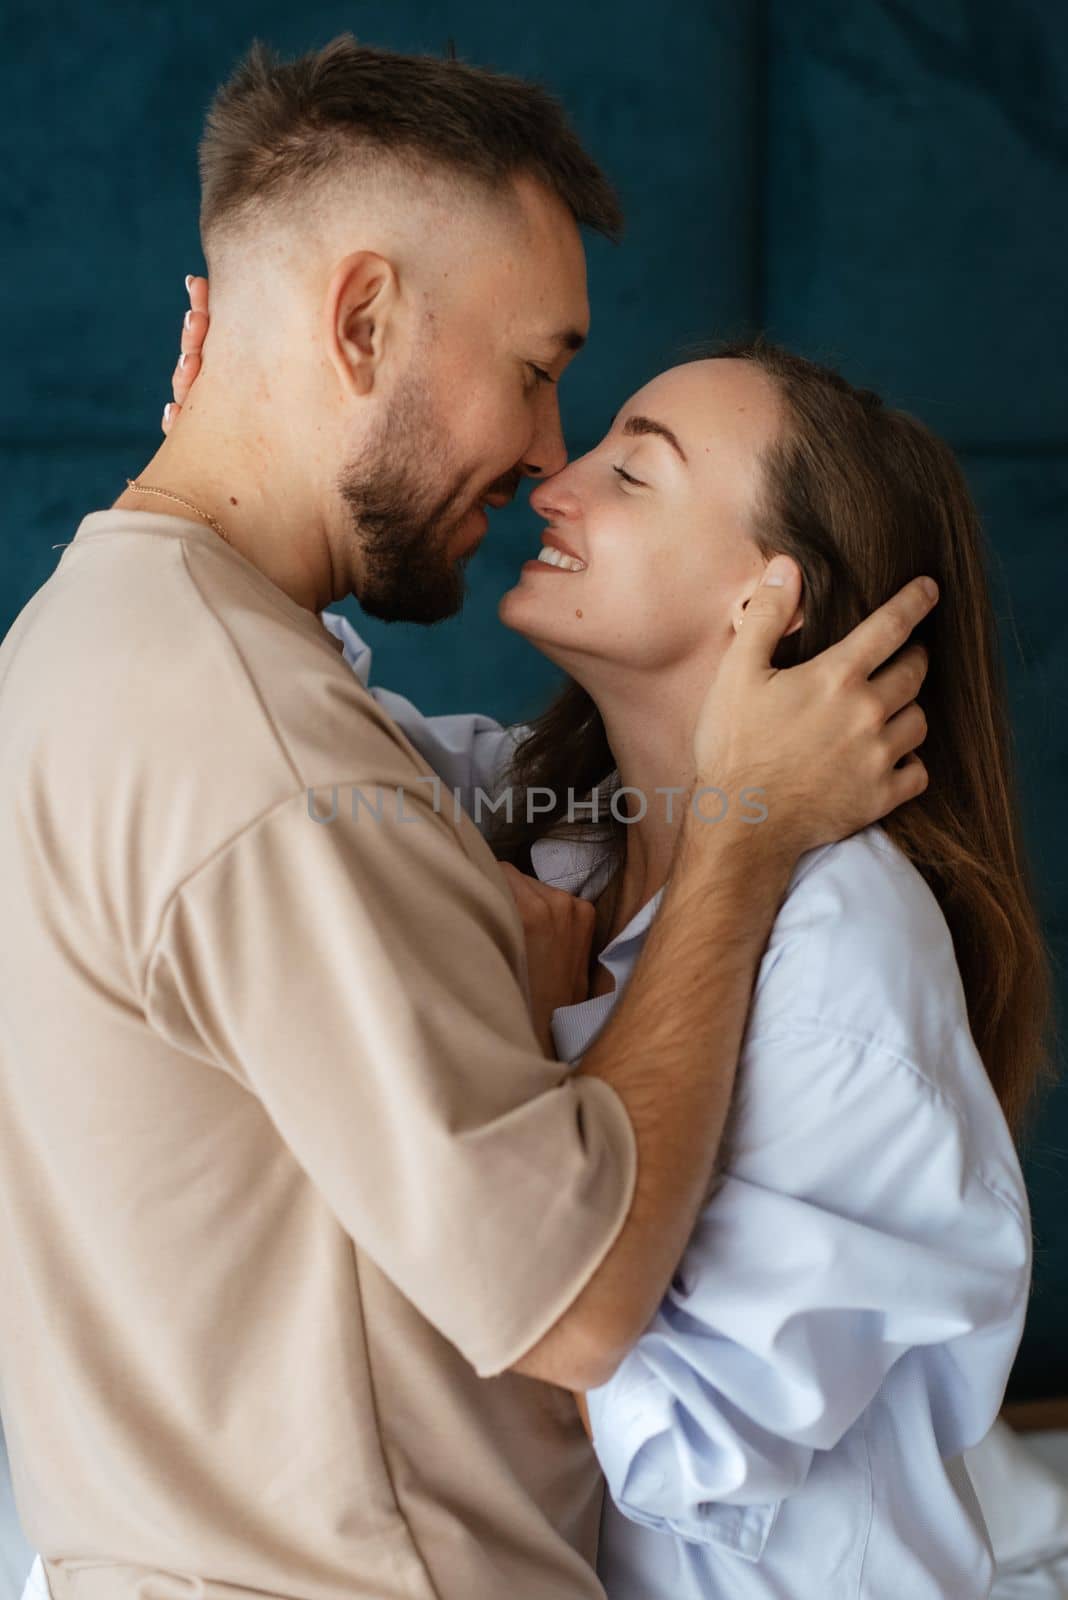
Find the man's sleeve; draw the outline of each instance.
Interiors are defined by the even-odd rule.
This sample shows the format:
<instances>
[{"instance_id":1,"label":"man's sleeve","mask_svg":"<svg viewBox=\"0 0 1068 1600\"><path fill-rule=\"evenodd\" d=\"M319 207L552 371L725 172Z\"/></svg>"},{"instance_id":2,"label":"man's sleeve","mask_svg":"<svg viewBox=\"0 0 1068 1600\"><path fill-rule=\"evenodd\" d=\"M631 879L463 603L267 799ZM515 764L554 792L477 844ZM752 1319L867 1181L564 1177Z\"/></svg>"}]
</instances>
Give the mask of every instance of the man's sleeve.
<instances>
[{"instance_id":1,"label":"man's sleeve","mask_svg":"<svg viewBox=\"0 0 1068 1600\"><path fill-rule=\"evenodd\" d=\"M171 899L146 970L146 1014L166 1038L226 1069L257 1095L282 1138L351 1236L483 1377L507 1369L543 1336L574 1300L612 1246L629 1210L636 1169L635 1138L623 1103L603 1080L572 1076L538 1049L517 975L523 940L508 892L470 862L452 826L432 809L425 791L359 789L339 787L334 821L315 821L304 791L260 817L181 886ZM327 815L321 787L315 807Z\"/></svg>"}]
</instances>

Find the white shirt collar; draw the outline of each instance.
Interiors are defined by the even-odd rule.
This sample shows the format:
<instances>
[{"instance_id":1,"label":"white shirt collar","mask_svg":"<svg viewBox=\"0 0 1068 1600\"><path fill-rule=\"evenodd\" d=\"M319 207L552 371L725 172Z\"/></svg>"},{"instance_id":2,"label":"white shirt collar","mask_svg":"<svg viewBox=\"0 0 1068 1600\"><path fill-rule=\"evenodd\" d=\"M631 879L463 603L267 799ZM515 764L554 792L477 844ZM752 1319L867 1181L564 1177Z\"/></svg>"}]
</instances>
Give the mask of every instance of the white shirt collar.
<instances>
[{"instance_id":1,"label":"white shirt collar","mask_svg":"<svg viewBox=\"0 0 1068 1600\"><path fill-rule=\"evenodd\" d=\"M531 863L538 880L591 901L596 899L611 877L611 854L604 841L578 838L557 838L545 836L535 841L531 848Z\"/></svg>"},{"instance_id":2,"label":"white shirt collar","mask_svg":"<svg viewBox=\"0 0 1068 1600\"><path fill-rule=\"evenodd\" d=\"M604 841L578 838L555 838L544 836L531 846L531 864L538 880L590 901L595 900L610 880L612 873L612 855ZM665 892L662 888L639 909L624 928L601 953L600 961L622 982L611 956L645 934Z\"/></svg>"}]
</instances>

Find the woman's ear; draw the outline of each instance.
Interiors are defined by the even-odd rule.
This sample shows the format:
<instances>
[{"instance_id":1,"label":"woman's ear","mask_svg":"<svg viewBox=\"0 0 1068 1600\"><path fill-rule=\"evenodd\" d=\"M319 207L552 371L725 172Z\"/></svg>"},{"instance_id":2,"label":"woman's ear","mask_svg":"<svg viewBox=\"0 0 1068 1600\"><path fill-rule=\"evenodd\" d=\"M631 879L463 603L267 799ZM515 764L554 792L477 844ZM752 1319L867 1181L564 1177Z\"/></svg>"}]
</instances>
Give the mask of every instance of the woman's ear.
<instances>
[{"instance_id":1,"label":"woman's ear","mask_svg":"<svg viewBox=\"0 0 1068 1600\"><path fill-rule=\"evenodd\" d=\"M748 593L741 595L735 603L732 613L732 624L736 634L740 629L744 620L745 610L752 596L759 584L759 579L750 588ZM804 620L803 600L798 605L791 620L782 637L787 637L800 629Z\"/></svg>"},{"instance_id":2,"label":"woman's ear","mask_svg":"<svg viewBox=\"0 0 1068 1600\"><path fill-rule=\"evenodd\" d=\"M796 632L802 627L804 620L804 614L803 605L799 603L789 625L782 636L784 638Z\"/></svg>"}]
</instances>

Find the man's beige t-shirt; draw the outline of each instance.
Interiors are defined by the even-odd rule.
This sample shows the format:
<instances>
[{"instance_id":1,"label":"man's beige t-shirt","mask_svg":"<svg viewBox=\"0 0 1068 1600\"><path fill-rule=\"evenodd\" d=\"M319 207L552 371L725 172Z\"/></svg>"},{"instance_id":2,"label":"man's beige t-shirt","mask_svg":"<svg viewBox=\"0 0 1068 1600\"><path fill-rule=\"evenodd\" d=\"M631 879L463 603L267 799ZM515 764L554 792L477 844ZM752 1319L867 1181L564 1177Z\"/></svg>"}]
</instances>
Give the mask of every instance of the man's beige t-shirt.
<instances>
[{"instance_id":1,"label":"man's beige t-shirt","mask_svg":"<svg viewBox=\"0 0 1068 1600\"><path fill-rule=\"evenodd\" d=\"M427 766L349 670L324 626L204 525L163 514L93 512L0 648L0 1204L3 1210L0 1402L24 1529L44 1555L54 1600L254 1600L569 1600L602 1594L593 1572L601 1480L570 1394L505 1370L549 1329L600 1264L624 1222L634 1182L636 1146L625 1108L609 1086L542 1057L527 1017L522 929L503 878L475 827L435 793Z\"/></svg>"}]
</instances>

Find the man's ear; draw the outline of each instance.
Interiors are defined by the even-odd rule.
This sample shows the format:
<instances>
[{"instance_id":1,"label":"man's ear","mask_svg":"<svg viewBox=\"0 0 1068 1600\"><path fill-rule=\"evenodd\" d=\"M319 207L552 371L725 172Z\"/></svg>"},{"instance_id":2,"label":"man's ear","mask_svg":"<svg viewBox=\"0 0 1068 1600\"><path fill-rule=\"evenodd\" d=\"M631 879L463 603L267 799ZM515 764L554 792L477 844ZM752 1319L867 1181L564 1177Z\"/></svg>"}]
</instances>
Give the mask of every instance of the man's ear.
<instances>
[{"instance_id":1,"label":"man's ear","mask_svg":"<svg viewBox=\"0 0 1068 1600\"><path fill-rule=\"evenodd\" d=\"M325 349L344 392L364 396L372 389L383 357L391 318L396 312L398 283L395 269L386 258L374 252L359 251L340 261L331 277L323 308Z\"/></svg>"}]
</instances>

